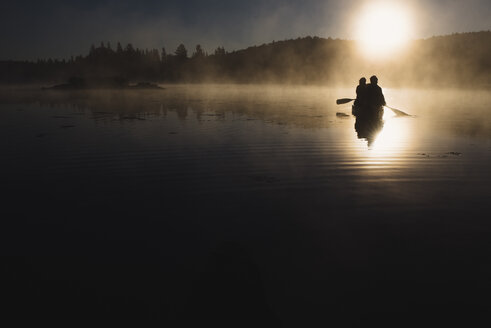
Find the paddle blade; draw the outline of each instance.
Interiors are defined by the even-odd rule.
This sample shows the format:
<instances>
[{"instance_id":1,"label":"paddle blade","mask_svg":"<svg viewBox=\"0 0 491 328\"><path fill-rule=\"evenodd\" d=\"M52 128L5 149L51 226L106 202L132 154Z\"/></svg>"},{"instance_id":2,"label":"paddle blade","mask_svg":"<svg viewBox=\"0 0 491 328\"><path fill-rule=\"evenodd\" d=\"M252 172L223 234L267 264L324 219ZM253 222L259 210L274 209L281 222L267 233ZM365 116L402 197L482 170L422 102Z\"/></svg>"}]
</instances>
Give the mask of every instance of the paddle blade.
<instances>
[{"instance_id":1,"label":"paddle blade","mask_svg":"<svg viewBox=\"0 0 491 328\"><path fill-rule=\"evenodd\" d=\"M336 104L343 104L348 103L356 99L346 98L340 98L342 99L337 99L336 102Z\"/></svg>"},{"instance_id":2,"label":"paddle blade","mask_svg":"<svg viewBox=\"0 0 491 328\"><path fill-rule=\"evenodd\" d=\"M389 107L391 106L385 106L390 109L398 116L411 116L411 115L404 112L395 108Z\"/></svg>"}]
</instances>

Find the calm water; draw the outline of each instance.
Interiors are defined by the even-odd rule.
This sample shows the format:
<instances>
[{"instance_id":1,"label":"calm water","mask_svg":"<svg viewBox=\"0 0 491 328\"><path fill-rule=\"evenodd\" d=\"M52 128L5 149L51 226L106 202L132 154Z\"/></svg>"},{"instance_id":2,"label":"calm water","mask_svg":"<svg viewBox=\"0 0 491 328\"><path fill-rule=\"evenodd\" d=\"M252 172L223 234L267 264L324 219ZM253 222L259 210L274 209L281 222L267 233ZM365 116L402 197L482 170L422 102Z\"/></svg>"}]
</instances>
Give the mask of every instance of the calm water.
<instances>
[{"instance_id":1,"label":"calm water","mask_svg":"<svg viewBox=\"0 0 491 328\"><path fill-rule=\"evenodd\" d=\"M491 91L406 90L384 89L388 104L412 115L399 117L387 109L382 123L367 126L355 121L349 104L336 106L335 99L353 96L353 90L310 87L216 86L168 86L158 91L59 92L5 89L0 92L0 180L4 189L1 244L2 256L19 256L5 262L3 273L8 286L5 298L11 310L25 309L44 319L72 320L79 318L158 323L184 326L208 321L229 326L256 325L294 327L305 326L412 325L428 317L427 324L487 319L491 286L489 200L491 152Z\"/></svg>"}]
</instances>

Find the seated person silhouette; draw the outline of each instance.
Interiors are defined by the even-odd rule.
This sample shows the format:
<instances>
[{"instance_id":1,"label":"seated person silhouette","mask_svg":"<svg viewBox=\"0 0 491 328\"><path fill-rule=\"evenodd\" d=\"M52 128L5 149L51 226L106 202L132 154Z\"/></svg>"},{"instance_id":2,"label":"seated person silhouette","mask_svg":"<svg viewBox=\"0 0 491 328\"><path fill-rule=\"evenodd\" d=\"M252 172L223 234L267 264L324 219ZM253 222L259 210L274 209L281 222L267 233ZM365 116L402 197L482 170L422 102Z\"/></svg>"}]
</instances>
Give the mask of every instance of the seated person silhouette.
<instances>
[{"instance_id":1,"label":"seated person silhouette","mask_svg":"<svg viewBox=\"0 0 491 328\"><path fill-rule=\"evenodd\" d=\"M366 91L367 86L365 77L361 77L359 81L359 84L356 89L356 98L353 105L363 107L365 103Z\"/></svg>"},{"instance_id":2,"label":"seated person silhouette","mask_svg":"<svg viewBox=\"0 0 491 328\"><path fill-rule=\"evenodd\" d=\"M381 88L378 84L378 78L374 75L370 77L370 83L366 87L364 110L368 111L367 115L368 114L377 114L381 117L383 114L383 108L386 104L384 95Z\"/></svg>"}]
</instances>

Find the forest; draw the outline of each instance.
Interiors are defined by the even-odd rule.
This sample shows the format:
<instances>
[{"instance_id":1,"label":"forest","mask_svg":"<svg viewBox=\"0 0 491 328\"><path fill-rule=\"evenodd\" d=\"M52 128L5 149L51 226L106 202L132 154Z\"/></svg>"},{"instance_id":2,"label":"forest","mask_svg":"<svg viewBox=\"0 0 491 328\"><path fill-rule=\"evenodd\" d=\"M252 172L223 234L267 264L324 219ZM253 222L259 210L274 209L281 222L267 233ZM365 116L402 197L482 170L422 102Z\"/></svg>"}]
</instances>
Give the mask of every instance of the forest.
<instances>
[{"instance_id":1,"label":"forest","mask_svg":"<svg viewBox=\"0 0 491 328\"><path fill-rule=\"evenodd\" d=\"M460 87L467 88L482 87L487 88L491 86L491 31L485 31L441 36L411 41L406 50L382 60L367 59L358 47L355 41L315 37L306 37L269 43L229 52L220 46L209 54L198 44L190 52L182 43L172 52L167 52L165 48L157 49L139 49L130 44L123 46L118 42L114 49L110 43L101 42L99 46L92 45L88 54L64 59L39 59L35 61L0 61L0 84L60 83L76 77L86 79L109 78L121 78L131 81L149 81L163 83L276 83L337 85L353 85L361 76L378 75L382 85L418 87Z\"/></svg>"}]
</instances>

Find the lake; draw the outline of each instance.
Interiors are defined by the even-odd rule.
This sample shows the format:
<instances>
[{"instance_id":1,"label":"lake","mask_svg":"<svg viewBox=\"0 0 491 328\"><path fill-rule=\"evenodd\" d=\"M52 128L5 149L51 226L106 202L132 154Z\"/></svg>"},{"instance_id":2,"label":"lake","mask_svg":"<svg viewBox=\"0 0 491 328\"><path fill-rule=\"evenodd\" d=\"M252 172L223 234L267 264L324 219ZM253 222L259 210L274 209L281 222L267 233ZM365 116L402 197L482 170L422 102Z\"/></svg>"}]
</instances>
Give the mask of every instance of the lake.
<instances>
[{"instance_id":1,"label":"lake","mask_svg":"<svg viewBox=\"0 0 491 328\"><path fill-rule=\"evenodd\" d=\"M211 322L216 326L323 327L440 325L489 321L489 294L491 290L490 233L491 134L491 91L383 89L388 104L411 115L399 117L386 107L383 121L368 126L351 115L351 104L335 105L336 98L352 97L355 90L318 87L243 85L165 85L163 90L62 92L25 88L3 88L0 92L0 180L4 191L0 232L4 309L17 318L37 317L40 321L157 324L189 326Z\"/></svg>"}]
</instances>

